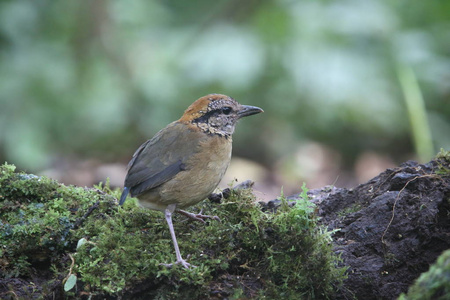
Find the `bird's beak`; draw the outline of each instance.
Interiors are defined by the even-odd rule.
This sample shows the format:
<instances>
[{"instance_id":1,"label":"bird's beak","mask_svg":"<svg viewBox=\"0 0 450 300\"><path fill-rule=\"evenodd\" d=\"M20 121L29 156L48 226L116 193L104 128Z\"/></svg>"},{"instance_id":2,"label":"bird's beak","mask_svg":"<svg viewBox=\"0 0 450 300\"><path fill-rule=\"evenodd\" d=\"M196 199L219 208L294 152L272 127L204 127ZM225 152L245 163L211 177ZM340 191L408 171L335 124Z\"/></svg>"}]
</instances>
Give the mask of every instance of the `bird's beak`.
<instances>
[{"instance_id":1,"label":"bird's beak","mask_svg":"<svg viewBox=\"0 0 450 300\"><path fill-rule=\"evenodd\" d=\"M264 112L261 108L254 106L242 105L240 111L239 109L238 114L239 118L240 118Z\"/></svg>"}]
</instances>

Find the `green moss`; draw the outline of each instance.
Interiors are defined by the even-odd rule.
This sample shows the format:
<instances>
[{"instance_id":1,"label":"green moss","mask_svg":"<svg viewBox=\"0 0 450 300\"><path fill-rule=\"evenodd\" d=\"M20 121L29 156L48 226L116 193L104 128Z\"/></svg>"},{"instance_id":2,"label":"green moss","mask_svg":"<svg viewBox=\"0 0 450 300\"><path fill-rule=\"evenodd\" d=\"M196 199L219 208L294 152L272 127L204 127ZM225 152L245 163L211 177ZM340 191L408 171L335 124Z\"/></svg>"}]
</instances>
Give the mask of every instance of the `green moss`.
<instances>
[{"instance_id":1,"label":"green moss","mask_svg":"<svg viewBox=\"0 0 450 300\"><path fill-rule=\"evenodd\" d=\"M427 272L423 273L409 289L407 294L400 295L399 300L445 300L449 299L450 291L450 250L446 250L440 255L435 264L433 264Z\"/></svg>"},{"instance_id":2,"label":"green moss","mask_svg":"<svg viewBox=\"0 0 450 300\"><path fill-rule=\"evenodd\" d=\"M14 166L5 165L0 168L1 176L0 199L3 203L1 214L1 238L2 252L1 271L11 277L27 278L35 269L38 262L46 261L46 266L53 274L49 281L58 281L62 287L64 277L73 274L77 276L77 285L65 293L77 297L81 294L102 297L109 295L131 297L135 299L203 299L214 296L232 298L277 298L281 296L290 298L317 299L332 297L335 287L340 285L344 277L345 268L336 267L340 260L332 253L330 232L317 224L313 205L307 200L306 192L293 208L283 204L275 214L262 212L250 190L233 191L230 197L218 205L205 201L190 210L197 211L203 208L203 214L217 215L222 221L211 220L204 224L187 220L184 216L174 215L175 230L183 257L198 267L187 270L178 265L170 269L160 264L175 262L175 254L167 225L162 213L138 207L137 202L129 199L123 207L118 207L116 199L121 191L112 191L107 188L89 189L61 185L47 178L14 173ZM77 242L83 239L84 243L77 248ZM74 263L72 267L68 254L72 256Z\"/></svg>"},{"instance_id":3,"label":"green moss","mask_svg":"<svg viewBox=\"0 0 450 300\"><path fill-rule=\"evenodd\" d=\"M449 176L450 174L450 151L445 151L445 150L441 148L440 152L437 154L436 159L436 160L438 164L438 169L436 172L436 174L444 176Z\"/></svg>"},{"instance_id":4,"label":"green moss","mask_svg":"<svg viewBox=\"0 0 450 300\"><path fill-rule=\"evenodd\" d=\"M350 214L354 213L362 209L363 207L361 203L355 203L341 210L336 214L341 217L345 217Z\"/></svg>"},{"instance_id":5,"label":"green moss","mask_svg":"<svg viewBox=\"0 0 450 300\"><path fill-rule=\"evenodd\" d=\"M89 198L86 190L79 188L67 188L50 179L22 173L15 173L15 166L4 164L0 169L0 199L1 203L0 220L0 240L2 248L2 259L4 263L0 267L2 272L6 278L30 274L29 266L34 263L53 259L55 255L69 249L72 224L77 218L77 210L81 210L89 205L89 201L83 199Z\"/></svg>"}]
</instances>

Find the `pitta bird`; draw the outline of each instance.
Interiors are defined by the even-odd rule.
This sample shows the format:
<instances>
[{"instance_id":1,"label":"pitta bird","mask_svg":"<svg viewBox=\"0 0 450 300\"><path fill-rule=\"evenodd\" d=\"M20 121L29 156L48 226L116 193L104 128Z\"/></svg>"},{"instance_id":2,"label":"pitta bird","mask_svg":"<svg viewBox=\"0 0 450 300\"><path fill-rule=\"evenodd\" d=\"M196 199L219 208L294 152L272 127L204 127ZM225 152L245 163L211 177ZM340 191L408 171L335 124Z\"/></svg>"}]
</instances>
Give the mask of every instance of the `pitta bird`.
<instances>
[{"instance_id":1,"label":"pitta bird","mask_svg":"<svg viewBox=\"0 0 450 300\"><path fill-rule=\"evenodd\" d=\"M263 112L261 108L253 106L242 105L229 96L218 94L211 94L200 98L188 107L180 119L170 124L138 148L128 165L128 170L119 204L123 205L129 193L133 197L137 197L141 205L147 208L164 212L170 231L176 254L176 264L180 264L187 268L191 266L181 255L175 234L172 221L172 213L177 212L204 223L204 219L213 217L204 215L191 213L181 210L205 199L214 191L224 175L230 162L232 150L232 135L239 119ZM164 264L169 267L174 264Z\"/></svg>"}]
</instances>

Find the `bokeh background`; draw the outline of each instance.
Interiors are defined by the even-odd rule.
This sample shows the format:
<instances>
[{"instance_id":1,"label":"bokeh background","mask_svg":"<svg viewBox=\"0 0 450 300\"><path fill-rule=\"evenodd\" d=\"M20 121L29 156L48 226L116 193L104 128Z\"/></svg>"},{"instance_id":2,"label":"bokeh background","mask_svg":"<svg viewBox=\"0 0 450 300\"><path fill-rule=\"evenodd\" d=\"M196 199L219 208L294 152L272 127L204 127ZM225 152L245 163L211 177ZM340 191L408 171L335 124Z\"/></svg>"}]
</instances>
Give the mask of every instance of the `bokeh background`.
<instances>
[{"instance_id":1,"label":"bokeh background","mask_svg":"<svg viewBox=\"0 0 450 300\"><path fill-rule=\"evenodd\" d=\"M125 175L125 166L136 148L168 123L179 118L186 107L199 97L211 93L228 94L243 103L262 107L266 113L245 119L239 125L234 136L234 159L222 187L234 179L255 179L260 198L269 199L279 194L282 186L286 195L298 191L304 181L310 189L327 185L353 186L388 168L412 158L426 163L441 148L450 149L450 1L348 0L341 1L283 0L238 0L94 1L2 0L0 4L0 160L15 164L20 169L39 174L45 174L68 184L91 185L110 177L112 186L121 186Z\"/></svg>"}]
</instances>

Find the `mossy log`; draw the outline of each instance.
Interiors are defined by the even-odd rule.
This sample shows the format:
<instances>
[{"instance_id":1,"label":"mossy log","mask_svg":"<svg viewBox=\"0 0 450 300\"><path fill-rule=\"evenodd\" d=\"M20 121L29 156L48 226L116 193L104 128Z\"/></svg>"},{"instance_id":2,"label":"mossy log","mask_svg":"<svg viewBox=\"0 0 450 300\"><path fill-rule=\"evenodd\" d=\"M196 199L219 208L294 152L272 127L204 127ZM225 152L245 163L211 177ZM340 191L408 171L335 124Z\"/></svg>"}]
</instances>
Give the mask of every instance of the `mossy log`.
<instances>
[{"instance_id":1,"label":"mossy log","mask_svg":"<svg viewBox=\"0 0 450 300\"><path fill-rule=\"evenodd\" d=\"M90 188L62 185L48 178L17 172L12 164L0 166L0 200L2 204L0 214L0 299L194 299L251 298L320 299L331 298L345 277L345 268L332 250L331 232L318 223L314 205L307 198L306 194L291 207L285 201L275 213L263 212L250 189L231 190L228 198L213 202L206 200L191 210L218 216L221 221L212 220L205 224L188 220L181 216L176 216L174 223L181 251L196 268L186 269L180 266L169 268L161 264L173 262L175 256L168 228L162 213L139 207L136 201L127 201L124 207L119 207L117 201L120 191L101 186Z\"/></svg>"}]
</instances>

